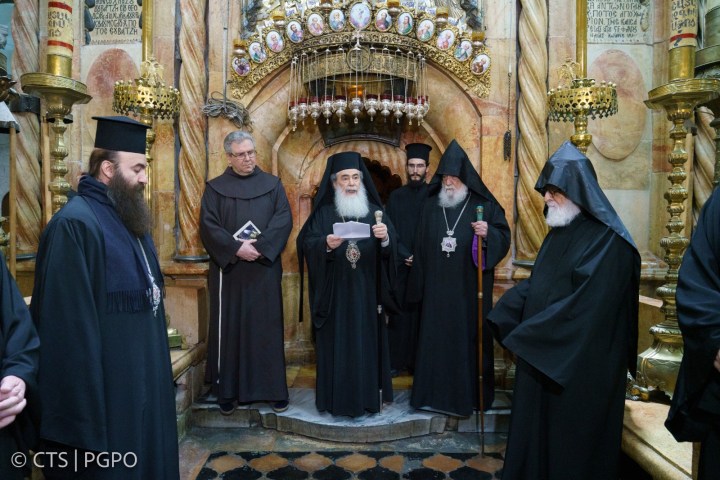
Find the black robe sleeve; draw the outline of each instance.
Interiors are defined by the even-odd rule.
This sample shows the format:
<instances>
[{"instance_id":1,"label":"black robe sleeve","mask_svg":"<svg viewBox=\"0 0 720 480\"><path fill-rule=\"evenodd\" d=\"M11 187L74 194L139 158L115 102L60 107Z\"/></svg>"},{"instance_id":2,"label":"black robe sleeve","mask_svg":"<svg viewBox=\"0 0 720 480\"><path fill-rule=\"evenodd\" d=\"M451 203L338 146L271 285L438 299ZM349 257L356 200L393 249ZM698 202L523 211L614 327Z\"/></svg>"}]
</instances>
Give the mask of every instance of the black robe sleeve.
<instances>
[{"instance_id":1,"label":"black robe sleeve","mask_svg":"<svg viewBox=\"0 0 720 480\"><path fill-rule=\"evenodd\" d=\"M55 372L66 372L67 376L59 375L43 375L43 369L38 374L43 407L41 438L78 448L95 451L107 451L108 444L106 419L105 380L103 372L102 341L98 322L106 316L100 307L101 301L96 295L96 285L105 285L104 270L105 266L104 243L99 224L76 219L60 218L56 215L43 232L36 262L36 275L31 306L32 316L41 338L53 338L53 347L42 345L41 350L42 364L53 364ZM87 219L96 218L88 206L81 214ZM76 208L83 201L75 200L64 209Z\"/></svg>"},{"instance_id":2,"label":"black robe sleeve","mask_svg":"<svg viewBox=\"0 0 720 480\"><path fill-rule=\"evenodd\" d=\"M610 308L607 300L629 298L628 292L632 289L635 265L639 268L634 249L611 229L606 228L603 235L597 235L585 249L572 269L572 292L553 301L529 315L520 313L527 307L528 298L526 294L533 282L542 281L542 269L552 269L562 258L544 258L541 264L537 262L531 278L502 297L488 318L499 338L499 342L562 387L573 377L577 365L584 356L596 349L594 343L604 329L608 328L607 316L614 313ZM633 319L621 319L624 325L626 320L637 322L637 317ZM554 285L546 285L549 292ZM632 301L637 302L637 291Z\"/></svg>"},{"instance_id":3,"label":"black robe sleeve","mask_svg":"<svg viewBox=\"0 0 720 480\"><path fill-rule=\"evenodd\" d=\"M715 417L716 429L720 424L720 374L713 366L714 359L720 349L720 321L718 316L720 311L720 196L716 190L706 203L703 209L690 245L684 256L679 272L676 296L678 319L684 342L684 351L672 404L666 426L679 441L701 441L711 424L711 418Z\"/></svg>"},{"instance_id":4,"label":"black robe sleeve","mask_svg":"<svg viewBox=\"0 0 720 480\"><path fill-rule=\"evenodd\" d=\"M273 190L272 195L274 199L274 212L267 225L257 239L255 247L269 263L273 263L279 256L286 244L292 228L292 217L289 203L284 188L278 179L277 187Z\"/></svg>"},{"instance_id":5,"label":"black robe sleeve","mask_svg":"<svg viewBox=\"0 0 720 480\"><path fill-rule=\"evenodd\" d=\"M486 237L482 243L485 254L485 270L492 270L506 255L509 249L511 236L509 226L507 222L503 208L498 204L494 202L489 202L485 204L485 220L488 224L488 232Z\"/></svg>"},{"instance_id":6,"label":"black robe sleeve","mask_svg":"<svg viewBox=\"0 0 720 480\"><path fill-rule=\"evenodd\" d=\"M8 376L15 376L23 380L26 387L25 396L27 403L25 408L7 428L13 430L13 434L21 451L34 447L36 442L36 431L39 424L37 390L37 376L39 357L39 339L26 304L6 266L4 256L0 255L0 326L0 380ZM4 465L0 469L2 473Z\"/></svg>"},{"instance_id":7,"label":"black robe sleeve","mask_svg":"<svg viewBox=\"0 0 720 480\"><path fill-rule=\"evenodd\" d=\"M242 243L233 237L233 233L229 232L223 225L221 217L221 202L224 197L208 185L206 188L201 201L200 224L200 228L199 233L204 246L213 260L220 268L224 270L229 266L236 263L239 259L236 254Z\"/></svg>"}]
</instances>

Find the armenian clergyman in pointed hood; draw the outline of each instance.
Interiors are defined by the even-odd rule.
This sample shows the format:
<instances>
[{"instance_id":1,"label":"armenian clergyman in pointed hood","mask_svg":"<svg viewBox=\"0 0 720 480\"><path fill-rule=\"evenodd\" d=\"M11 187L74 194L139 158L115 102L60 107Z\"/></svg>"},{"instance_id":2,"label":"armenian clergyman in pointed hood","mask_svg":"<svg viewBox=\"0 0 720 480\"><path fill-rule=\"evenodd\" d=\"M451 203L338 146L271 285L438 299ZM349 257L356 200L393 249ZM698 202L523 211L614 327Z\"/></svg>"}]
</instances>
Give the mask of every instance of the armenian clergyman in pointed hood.
<instances>
[{"instance_id":1,"label":"armenian clergyman in pointed hood","mask_svg":"<svg viewBox=\"0 0 720 480\"><path fill-rule=\"evenodd\" d=\"M640 256L630 235L600 187L591 161L569 142L565 142L548 160L534 188L543 195L547 207L546 222L551 229L540 248L530 277L504 294L487 318L497 339L517 357L517 367L510 428L503 478L509 480L551 478L618 479L627 369L635 372L637 347L637 326Z\"/></svg>"},{"instance_id":2,"label":"armenian clergyman in pointed hood","mask_svg":"<svg viewBox=\"0 0 720 480\"><path fill-rule=\"evenodd\" d=\"M439 411L462 417L470 416L478 404L477 327L478 320L477 297L477 268L473 262L472 251L473 240L478 235L482 240L483 278L483 318L492 305L494 268L507 254L510 243L510 232L503 209L482 181L462 148L454 139L444 153L429 187L429 196L424 205L414 244L414 257L407 297L408 301L422 304L411 404L415 408ZM494 391L492 338L489 334L483 336L483 370L490 373L483 376L484 405L489 408L492 404ZM484 210L483 220L478 221L475 210L480 205Z\"/></svg>"}]
</instances>

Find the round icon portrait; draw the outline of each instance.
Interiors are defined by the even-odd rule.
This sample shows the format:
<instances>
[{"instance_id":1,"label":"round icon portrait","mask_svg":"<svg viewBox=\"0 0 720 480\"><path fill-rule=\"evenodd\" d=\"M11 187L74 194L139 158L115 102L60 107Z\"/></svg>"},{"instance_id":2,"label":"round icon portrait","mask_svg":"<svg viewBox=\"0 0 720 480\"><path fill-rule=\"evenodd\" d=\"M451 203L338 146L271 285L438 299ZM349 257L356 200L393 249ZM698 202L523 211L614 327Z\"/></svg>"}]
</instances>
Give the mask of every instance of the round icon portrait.
<instances>
[{"instance_id":1,"label":"round icon portrait","mask_svg":"<svg viewBox=\"0 0 720 480\"><path fill-rule=\"evenodd\" d=\"M346 20L345 15L343 11L339 9L334 9L330 12L329 19L329 24L330 28L334 31L339 31L344 29L346 24Z\"/></svg>"},{"instance_id":2,"label":"round icon portrait","mask_svg":"<svg viewBox=\"0 0 720 480\"><path fill-rule=\"evenodd\" d=\"M435 27L433 22L428 19L423 19L419 24L416 34L417 39L423 42L427 42L431 38L434 33L434 29Z\"/></svg>"},{"instance_id":3,"label":"round icon portrait","mask_svg":"<svg viewBox=\"0 0 720 480\"><path fill-rule=\"evenodd\" d=\"M302 26L299 21L294 20L289 22L286 28L286 33L289 40L294 43L298 43L302 42L303 38L303 31Z\"/></svg>"},{"instance_id":4,"label":"round icon portrait","mask_svg":"<svg viewBox=\"0 0 720 480\"><path fill-rule=\"evenodd\" d=\"M249 60L246 58L233 57L232 62L232 67L235 72L236 73L241 76L245 76L248 75L251 69Z\"/></svg>"},{"instance_id":5,"label":"round icon portrait","mask_svg":"<svg viewBox=\"0 0 720 480\"><path fill-rule=\"evenodd\" d=\"M262 63L266 60L267 56L262 46L259 42L252 42L249 47L250 56L253 61L257 63Z\"/></svg>"},{"instance_id":6,"label":"round icon portrait","mask_svg":"<svg viewBox=\"0 0 720 480\"><path fill-rule=\"evenodd\" d=\"M455 49L454 53L454 57L459 61L466 61L471 57L472 53L472 45L471 41L467 40L462 40Z\"/></svg>"},{"instance_id":7,"label":"round icon portrait","mask_svg":"<svg viewBox=\"0 0 720 480\"><path fill-rule=\"evenodd\" d=\"M265 38L267 47L272 51L276 53L280 52L284 47L284 42L279 32L275 30L270 30L267 34Z\"/></svg>"},{"instance_id":8,"label":"round icon portrait","mask_svg":"<svg viewBox=\"0 0 720 480\"><path fill-rule=\"evenodd\" d=\"M474 57L471 65L471 69L472 73L479 76L486 72L490 65L490 58L485 54L481 54Z\"/></svg>"},{"instance_id":9,"label":"round icon portrait","mask_svg":"<svg viewBox=\"0 0 720 480\"><path fill-rule=\"evenodd\" d=\"M455 35L453 31L449 29L445 29L438 35L437 42L437 48L441 50L448 50L453 44L455 40Z\"/></svg>"},{"instance_id":10,"label":"round icon portrait","mask_svg":"<svg viewBox=\"0 0 720 480\"><path fill-rule=\"evenodd\" d=\"M396 28L398 33L402 35L406 35L410 33L413 27L413 19L410 13L404 11L398 18L397 24Z\"/></svg>"},{"instance_id":11,"label":"round icon portrait","mask_svg":"<svg viewBox=\"0 0 720 480\"><path fill-rule=\"evenodd\" d=\"M322 34L324 30L324 22L322 17L317 13L313 13L308 17L307 22L307 28L310 33L315 36L318 36Z\"/></svg>"},{"instance_id":12,"label":"round icon portrait","mask_svg":"<svg viewBox=\"0 0 720 480\"><path fill-rule=\"evenodd\" d=\"M368 26L371 20L371 15L370 8L367 4L363 3L356 3L351 7L350 11L349 20L352 26L357 29L363 29Z\"/></svg>"},{"instance_id":13,"label":"round icon portrait","mask_svg":"<svg viewBox=\"0 0 720 480\"><path fill-rule=\"evenodd\" d=\"M387 31L390 27L392 23L392 19L387 9L383 8L376 13L375 22L376 29L382 32Z\"/></svg>"}]
</instances>

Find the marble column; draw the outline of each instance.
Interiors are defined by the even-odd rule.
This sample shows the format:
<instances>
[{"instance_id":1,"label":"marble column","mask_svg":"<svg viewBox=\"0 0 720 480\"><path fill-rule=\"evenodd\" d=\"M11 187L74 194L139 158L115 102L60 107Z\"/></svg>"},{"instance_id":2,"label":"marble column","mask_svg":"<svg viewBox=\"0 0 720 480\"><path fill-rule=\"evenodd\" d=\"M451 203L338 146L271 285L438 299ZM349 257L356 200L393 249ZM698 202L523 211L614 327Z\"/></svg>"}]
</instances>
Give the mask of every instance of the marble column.
<instances>
[{"instance_id":1,"label":"marble column","mask_svg":"<svg viewBox=\"0 0 720 480\"><path fill-rule=\"evenodd\" d=\"M517 149L518 179L516 197L518 216L516 226L516 260L534 260L547 231L543 215L543 198L533 189L541 170L547 159L548 148L548 132L546 127L548 115L547 100L548 54L546 45L548 33L548 9L544 0L521 0L521 11L519 16L518 37L520 52L517 77L519 85L518 114L519 139Z\"/></svg>"},{"instance_id":2,"label":"marble column","mask_svg":"<svg viewBox=\"0 0 720 480\"><path fill-rule=\"evenodd\" d=\"M206 0L180 0L180 8L182 12L182 24L179 37L179 46L182 65L180 72L179 87L182 101L178 125L181 148L178 163L179 192L178 205L179 233L177 249L174 259L184 261L202 261L207 259L199 237L199 221L200 203L207 174L207 160L206 135L208 123L206 116L200 112L206 100L208 84L205 62L207 49L207 31L205 22L206 8Z\"/></svg>"},{"instance_id":3,"label":"marble column","mask_svg":"<svg viewBox=\"0 0 720 480\"><path fill-rule=\"evenodd\" d=\"M716 132L711 123L714 119L713 112L706 107L699 107L696 111L695 115L697 128L697 134L694 138L694 162L692 172L692 215L696 219L700 210L712 192L714 187L713 183L716 158L716 145L715 140Z\"/></svg>"},{"instance_id":4,"label":"marble column","mask_svg":"<svg viewBox=\"0 0 720 480\"><path fill-rule=\"evenodd\" d=\"M20 128L17 145L17 252L20 257L37 252L42 221L41 198L40 137L40 126L37 116L30 112L18 112L14 114ZM38 24L39 6L37 0L16 0L11 21L11 29L15 50L12 60L13 70L13 78L18 79L22 74L39 71L39 37ZM19 81L14 87L21 92Z\"/></svg>"}]
</instances>

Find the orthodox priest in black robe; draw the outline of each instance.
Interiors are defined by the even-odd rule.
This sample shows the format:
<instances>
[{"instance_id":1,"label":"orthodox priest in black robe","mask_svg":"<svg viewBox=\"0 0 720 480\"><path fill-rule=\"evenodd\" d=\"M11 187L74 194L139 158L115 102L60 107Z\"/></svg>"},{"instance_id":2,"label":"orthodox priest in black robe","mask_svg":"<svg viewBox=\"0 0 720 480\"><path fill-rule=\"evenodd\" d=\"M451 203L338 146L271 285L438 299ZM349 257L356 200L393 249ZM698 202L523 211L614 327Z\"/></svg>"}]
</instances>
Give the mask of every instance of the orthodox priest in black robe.
<instances>
[{"instance_id":1,"label":"orthodox priest in black robe","mask_svg":"<svg viewBox=\"0 0 720 480\"><path fill-rule=\"evenodd\" d=\"M698 480L715 479L720 473L720 316L720 221L720 194L717 188L707 201L702 210L688 250L684 254L679 273L676 295L678 322L684 340L684 352L666 426L678 441L701 442L698 470Z\"/></svg>"},{"instance_id":2,"label":"orthodox priest in black robe","mask_svg":"<svg viewBox=\"0 0 720 480\"><path fill-rule=\"evenodd\" d=\"M489 320L497 339L518 357L510 427L504 467L504 480L549 479L617 479L620 453L627 369L635 373L637 346L637 326L640 256L630 235L600 187L590 160L567 141L548 159L534 188L544 196L547 209L546 220L551 229L540 248L530 277L505 293L490 313Z\"/></svg>"},{"instance_id":3,"label":"orthodox priest in black robe","mask_svg":"<svg viewBox=\"0 0 720 480\"><path fill-rule=\"evenodd\" d=\"M21 480L26 477L30 478L31 466L29 461L21 468L16 468L12 462L13 454L19 452L30 458L28 452L30 448L36 449L37 431L39 420L37 398L37 373L39 361L39 339L26 304L6 266L5 258L0 252L0 477L4 480Z\"/></svg>"},{"instance_id":4,"label":"orthodox priest in black robe","mask_svg":"<svg viewBox=\"0 0 720 480\"><path fill-rule=\"evenodd\" d=\"M415 408L438 411L461 417L470 416L478 403L478 350L477 267L473 264L472 251L473 239L479 232L482 236L482 250L484 259L483 284L483 319L492 306L492 294L494 279L494 268L507 254L510 242L510 232L503 209L482 181L462 147L453 139L444 153L429 187L429 196L424 205L414 246L414 257L408 290L408 301L416 303L422 301L419 336L412 392L410 404ZM484 405L488 408L493 404L494 388L492 335L483 335L483 367L485 374L483 379ZM475 210L479 205L485 209L482 221L478 221Z\"/></svg>"},{"instance_id":5,"label":"orthodox priest in black robe","mask_svg":"<svg viewBox=\"0 0 720 480\"><path fill-rule=\"evenodd\" d=\"M77 196L55 214L42 233L38 250L31 312L41 340L39 383L42 410L39 451L55 453L68 459L68 463L45 462L45 479L73 478L130 480L161 479L176 480L179 476L174 384L171 367L163 302L163 278L151 236L152 217L144 198L144 188L147 182L145 149L146 125L124 117L93 117L98 119L95 147L89 160L89 173L80 179ZM104 452L117 452L124 459L111 468L91 459Z\"/></svg>"},{"instance_id":6,"label":"orthodox priest in black robe","mask_svg":"<svg viewBox=\"0 0 720 480\"><path fill-rule=\"evenodd\" d=\"M382 211L380 199L370 175L359 154L355 152L341 152L330 157L314 203L314 208L298 236L297 247L301 276L303 261L307 260L309 284L309 299L316 345L317 369L316 382L316 406L319 411L326 411L332 414L355 417L380 411L382 402L392 402L393 398L384 310L378 313L378 306L386 307L390 302L389 286L394 279L395 269L396 234L386 214L376 225L375 211ZM352 221L372 225L366 238L346 239L334 234L334 224Z\"/></svg>"},{"instance_id":7,"label":"orthodox priest in black robe","mask_svg":"<svg viewBox=\"0 0 720 480\"><path fill-rule=\"evenodd\" d=\"M397 244L399 258L401 262L398 266L395 287L400 309L396 315L389 315L388 331L391 367L394 375L403 371L414 372L415 355L419 320L419 304L412 304L404 301L407 284L413 261L413 255L416 230L428 191L426 176L431 146L419 142L406 145L407 158L406 169L408 177L407 184L393 191L390 195L386 205L386 211L392 220L398 235Z\"/></svg>"},{"instance_id":8,"label":"orthodox priest in black robe","mask_svg":"<svg viewBox=\"0 0 720 480\"><path fill-rule=\"evenodd\" d=\"M292 218L286 194L279 178L264 172L257 166L254 140L247 132L237 131L227 135L224 144L229 166L222 175L208 182L201 204L200 236L211 259L209 277L210 305L210 330L208 350L207 378L221 406L234 402L273 401L276 408L285 409L288 398L285 368L281 254L292 228ZM243 233L249 226L253 233ZM227 405L231 412L234 405Z\"/></svg>"}]
</instances>

